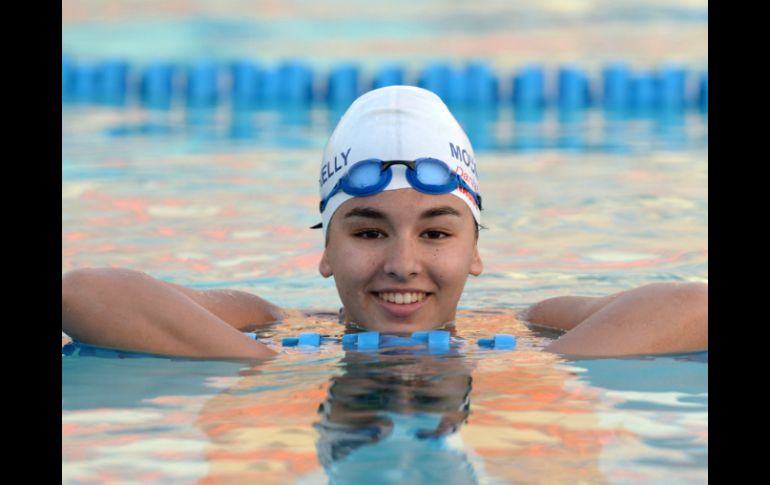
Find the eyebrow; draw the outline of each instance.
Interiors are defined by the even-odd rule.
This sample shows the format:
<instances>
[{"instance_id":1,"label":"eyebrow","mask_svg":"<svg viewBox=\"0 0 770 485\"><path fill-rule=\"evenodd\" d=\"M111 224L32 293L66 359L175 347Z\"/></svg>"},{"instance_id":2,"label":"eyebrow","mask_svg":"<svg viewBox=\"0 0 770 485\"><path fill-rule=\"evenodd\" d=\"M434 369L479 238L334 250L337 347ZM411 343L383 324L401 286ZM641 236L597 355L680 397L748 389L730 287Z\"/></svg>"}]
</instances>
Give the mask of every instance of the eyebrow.
<instances>
[{"instance_id":1,"label":"eyebrow","mask_svg":"<svg viewBox=\"0 0 770 485\"><path fill-rule=\"evenodd\" d=\"M384 220L388 218L384 213L376 209L369 207L357 207L352 209L345 214L344 219L359 217L380 220ZM421 213L419 217L421 219L428 219L448 215L459 217L462 215L455 209L449 206L442 206L429 209Z\"/></svg>"},{"instance_id":2,"label":"eyebrow","mask_svg":"<svg viewBox=\"0 0 770 485\"><path fill-rule=\"evenodd\" d=\"M360 217L374 219L386 219L385 214L375 209L368 207L355 207L345 214L344 219L355 217Z\"/></svg>"},{"instance_id":3,"label":"eyebrow","mask_svg":"<svg viewBox=\"0 0 770 485\"><path fill-rule=\"evenodd\" d=\"M461 214L455 209L451 207L447 206L442 206L440 207L432 208L425 211L420 215L420 219L427 219L447 215L461 217Z\"/></svg>"}]
</instances>

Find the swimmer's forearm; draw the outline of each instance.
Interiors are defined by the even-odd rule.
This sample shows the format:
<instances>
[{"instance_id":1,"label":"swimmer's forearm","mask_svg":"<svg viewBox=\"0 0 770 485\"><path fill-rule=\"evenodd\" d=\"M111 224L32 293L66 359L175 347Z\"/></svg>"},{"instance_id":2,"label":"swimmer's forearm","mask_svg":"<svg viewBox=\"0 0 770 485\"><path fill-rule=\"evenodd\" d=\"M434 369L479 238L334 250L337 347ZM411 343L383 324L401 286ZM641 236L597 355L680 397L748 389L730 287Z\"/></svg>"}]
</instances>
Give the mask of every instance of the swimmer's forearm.
<instances>
[{"instance_id":1,"label":"swimmer's forearm","mask_svg":"<svg viewBox=\"0 0 770 485\"><path fill-rule=\"evenodd\" d=\"M93 345L158 354L204 358L259 359L270 357L276 353L264 345L249 338L183 293L169 285L140 272L110 268L106 269L78 270L65 274L62 280L62 331L76 340Z\"/></svg>"},{"instance_id":2,"label":"swimmer's forearm","mask_svg":"<svg viewBox=\"0 0 770 485\"><path fill-rule=\"evenodd\" d=\"M552 344L546 350L572 356L614 356L689 352L708 350L708 285L699 283L654 283L613 295L612 299Z\"/></svg>"},{"instance_id":3,"label":"swimmer's forearm","mask_svg":"<svg viewBox=\"0 0 770 485\"><path fill-rule=\"evenodd\" d=\"M522 320L540 326L567 331L572 329L617 297L619 293L604 297L563 296L546 299L531 306L519 315Z\"/></svg>"},{"instance_id":4,"label":"swimmer's forearm","mask_svg":"<svg viewBox=\"0 0 770 485\"><path fill-rule=\"evenodd\" d=\"M242 291L226 289L214 290L205 290L191 289L172 283L162 282L184 294L227 323L242 332L250 332L269 323L279 320L283 317L284 311L267 301L255 295Z\"/></svg>"}]
</instances>

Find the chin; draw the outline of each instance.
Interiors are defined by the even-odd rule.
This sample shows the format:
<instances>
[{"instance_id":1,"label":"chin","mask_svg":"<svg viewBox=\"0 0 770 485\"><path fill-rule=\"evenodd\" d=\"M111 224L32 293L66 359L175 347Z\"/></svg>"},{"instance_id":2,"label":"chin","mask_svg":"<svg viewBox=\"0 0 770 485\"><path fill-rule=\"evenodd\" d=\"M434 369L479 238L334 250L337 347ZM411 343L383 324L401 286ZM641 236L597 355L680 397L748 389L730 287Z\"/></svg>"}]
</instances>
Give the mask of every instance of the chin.
<instances>
[{"instance_id":1,"label":"chin","mask_svg":"<svg viewBox=\"0 0 770 485\"><path fill-rule=\"evenodd\" d=\"M370 321L363 323L356 323L356 325L369 331L376 331L381 333L390 334L410 335L412 333L418 331L429 331L444 328L452 322L453 318L439 319L438 318L425 321L404 320L400 321L384 320Z\"/></svg>"}]
</instances>

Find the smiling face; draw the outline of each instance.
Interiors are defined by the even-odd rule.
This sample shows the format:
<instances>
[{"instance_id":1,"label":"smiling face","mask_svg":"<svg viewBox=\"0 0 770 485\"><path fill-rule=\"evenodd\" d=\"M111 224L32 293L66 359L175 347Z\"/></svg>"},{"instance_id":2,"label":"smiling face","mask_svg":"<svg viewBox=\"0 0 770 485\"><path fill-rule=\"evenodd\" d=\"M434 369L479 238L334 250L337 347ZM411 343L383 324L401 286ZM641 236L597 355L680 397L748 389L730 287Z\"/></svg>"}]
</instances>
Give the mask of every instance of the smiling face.
<instances>
[{"instance_id":1,"label":"smiling face","mask_svg":"<svg viewBox=\"0 0 770 485\"><path fill-rule=\"evenodd\" d=\"M328 229L328 243L319 266L320 273L325 277L333 276L345 310L345 319L372 330L390 333L403 333L438 328L455 319L456 308L468 275L479 275L483 268L477 246L475 221L467 205L453 194L427 195L411 189L387 190L369 197L353 197L338 208Z\"/></svg>"}]
</instances>

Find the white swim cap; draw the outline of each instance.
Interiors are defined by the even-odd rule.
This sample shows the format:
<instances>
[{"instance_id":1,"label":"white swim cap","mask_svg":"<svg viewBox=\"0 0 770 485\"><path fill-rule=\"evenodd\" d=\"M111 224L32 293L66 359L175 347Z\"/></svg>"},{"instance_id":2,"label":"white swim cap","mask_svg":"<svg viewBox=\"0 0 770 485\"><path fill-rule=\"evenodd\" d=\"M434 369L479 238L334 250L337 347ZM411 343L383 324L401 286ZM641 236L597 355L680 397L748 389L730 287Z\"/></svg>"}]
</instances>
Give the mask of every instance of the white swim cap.
<instances>
[{"instance_id":1,"label":"white swim cap","mask_svg":"<svg viewBox=\"0 0 770 485\"><path fill-rule=\"evenodd\" d=\"M386 161L397 160L410 161L425 157L435 158L444 162L464 179L475 192L479 193L475 158L472 147L467 136L447 107L435 93L421 88L410 86L389 86L367 92L354 101L339 121L325 147L319 179L321 200L327 196L341 177L358 161L374 158ZM322 226L325 234L333 214L342 204L353 196L339 190L328 202L322 215ZM406 167L398 165L391 167L393 178L384 191L411 187L405 176ZM472 196L458 188L451 192L467 204L477 223L480 223L480 210Z\"/></svg>"}]
</instances>

